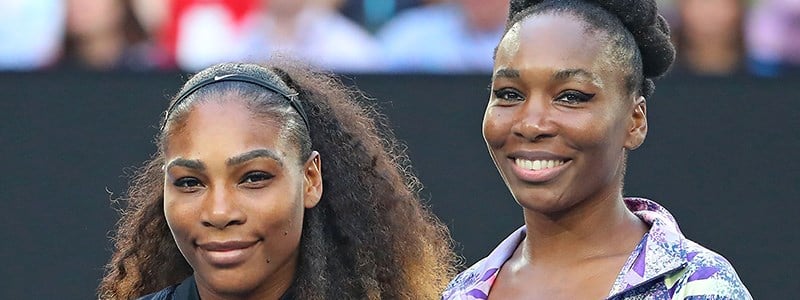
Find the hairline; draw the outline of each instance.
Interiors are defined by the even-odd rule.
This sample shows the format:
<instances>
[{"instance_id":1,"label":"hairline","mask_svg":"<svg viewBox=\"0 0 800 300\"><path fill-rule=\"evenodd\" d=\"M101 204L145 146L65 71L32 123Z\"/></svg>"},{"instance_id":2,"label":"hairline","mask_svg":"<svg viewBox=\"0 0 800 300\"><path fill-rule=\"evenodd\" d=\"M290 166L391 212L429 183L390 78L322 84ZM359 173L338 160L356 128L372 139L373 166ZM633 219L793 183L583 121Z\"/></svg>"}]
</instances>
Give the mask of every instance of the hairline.
<instances>
[{"instance_id":1,"label":"hairline","mask_svg":"<svg viewBox=\"0 0 800 300\"><path fill-rule=\"evenodd\" d=\"M271 126L278 129L278 138L281 144L286 144L287 148L297 153L297 159L300 164L305 163L305 154L300 141L293 137L292 131L294 127L302 125L289 115L294 109L289 105L260 105L264 102L276 104L284 98L280 95L251 84L242 84L238 82L226 82L221 84L232 84L227 86L205 87L195 92L183 100L179 109L174 110L172 118L168 119L165 127L158 142L162 152L166 154L169 139L184 130L186 118L197 106L209 103L238 103L244 106L248 113L263 126ZM252 86L245 89L244 86ZM280 99L272 97L280 97Z\"/></svg>"},{"instance_id":2,"label":"hairline","mask_svg":"<svg viewBox=\"0 0 800 300\"><path fill-rule=\"evenodd\" d=\"M622 28L629 38L633 39L636 49L629 49L623 45L625 36L614 37L611 33L612 29L599 26L588 21L579 11L579 9L570 7L559 7L540 10L535 10L538 4L526 8L515 15L511 17L497 45L494 49L492 59L496 62L497 54L501 44L509 33L514 32L519 33L519 30L511 30L533 17L550 15L571 18L583 23L583 28L584 32L589 34L601 32L602 37L597 37L602 45L598 61L606 65L603 67L616 68L622 71L623 88L626 95L633 94L640 94L639 90L644 83L644 75L639 76L642 82L636 82L635 68L631 63L635 58L638 51L638 46L630 31L622 24L618 17L614 16L611 12L613 18L619 21L618 25ZM641 60L641 54L639 54L639 60ZM493 74L492 80L494 80L494 71ZM619 51L621 48L624 52Z\"/></svg>"}]
</instances>

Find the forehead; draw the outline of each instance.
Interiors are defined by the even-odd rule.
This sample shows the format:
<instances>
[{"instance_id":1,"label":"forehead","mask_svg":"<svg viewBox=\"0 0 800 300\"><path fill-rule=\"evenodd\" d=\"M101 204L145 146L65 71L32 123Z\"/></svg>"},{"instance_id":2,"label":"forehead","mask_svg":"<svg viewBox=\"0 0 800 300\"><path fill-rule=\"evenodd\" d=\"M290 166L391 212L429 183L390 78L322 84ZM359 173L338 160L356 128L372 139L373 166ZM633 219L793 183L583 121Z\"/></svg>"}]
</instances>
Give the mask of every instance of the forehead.
<instances>
[{"instance_id":1,"label":"forehead","mask_svg":"<svg viewBox=\"0 0 800 300\"><path fill-rule=\"evenodd\" d=\"M287 139L283 138L282 127L277 120L271 120L268 116L254 114L245 103L231 99L221 99L217 101L211 101L204 101L193 105L182 119L180 124L166 142L167 156L179 156L192 157L202 153L214 153L226 156L232 156L258 148L274 149L278 152L286 153Z\"/></svg>"},{"instance_id":2,"label":"forehead","mask_svg":"<svg viewBox=\"0 0 800 300\"><path fill-rule=\"evenodd\" d=\"M574 69L584 69L600 74L604 71L613 71L610 55L607 55L608 40L604 31L600 30L590 30L589 24L572 15L547 13L530 16L516 23L503 38L498 46L495 61L495 69L510 68L521 70L547 69L551 70Z\"/></svg>"}]
</instances>

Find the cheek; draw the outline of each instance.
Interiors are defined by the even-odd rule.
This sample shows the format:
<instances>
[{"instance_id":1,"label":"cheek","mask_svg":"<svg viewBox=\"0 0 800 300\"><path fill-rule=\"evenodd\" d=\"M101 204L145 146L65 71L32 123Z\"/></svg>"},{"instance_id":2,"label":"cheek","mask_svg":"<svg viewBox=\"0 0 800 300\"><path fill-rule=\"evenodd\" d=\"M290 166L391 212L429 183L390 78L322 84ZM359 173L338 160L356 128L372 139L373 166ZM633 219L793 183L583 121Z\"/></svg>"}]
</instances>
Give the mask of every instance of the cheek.
<instances>
[{"instance_id":1,"label":"cheek","mask_svg":"<svg viewBox=\"0 0 800 300\"><path fill-rule=\"evenodd\" d=\"M605 120L604 126L589 127L585 132L582 148L590 162L589 163L595 165L594 171L602 173L609 172L616 174L624 152L624 133L620 131L621 127L618 122L611 120Z\"/></svg>"},{"instance_id":2,"label":"cheek","mask_svg":"<svg viewBox=\"0 0 800 300\"><path fill-rule=\"evenodd\" d=\"M584 139L590 147L601 147L610 144L612 144L614 139L612 137L614 130L613 125L610 120L605 119L598 122L587 122L582 126L584 135Z\"/></svg>"},{"instance_id":3,"label":"cheek","mask_svg":"<svg viewBox=\"0 0 800 300\"><path fill-rule=\"evenodd\" d=\"M269 230L269 235L290 236L294 233L298 233L302 230L302 226L304 209L301 193L295 191L289 192L283 189L281 190L272 190L266 195L251 197L248 201L250 208L252 220L260 223L259 227L264 228ZM293 194L289 199L284 196L289 194Z\"/></svg>"},{"instance_id":4,"label":"cheek","mask_svg":"<svg viewBox=\"0 0 800 300\"><path fill-rule=\"evenodd\" d=\"M611 123L608 130L607 135L612 137L609 142L611 143L621 151L623 150L625 142L630 134L632 123L632 118L631 116L632 112L628 112L630 108L622 107L618 110L626 112L624 113L614 112L609 114L607 122Z\"/></svg>"},{"instance_id":5,"label":"cheek","mask_svg":"<svg viewBox=\"0 0 800 300\"><path fill-rule=\"evenodd\" d=\"M174 201L169 201L167 196L165 194L163 202L163 213L166 219L167 223L172 231L173 226L179 226L181 218L179 212L174 203Z\"/></svg>"},{"instance_id":6,"label":"cheek","mask_svg":"<svg viewBox=\"0 0 800 300\"><path fill-rule=\"evenodd\" d=\"M304 215L305 207L304 209L302 198L299 198L293 203L284 223L281 229L285 235L291 236L293 232L299 236L299 235L302 230Z\"/></svg>"},{"instance_id":7,"label":"cheek","mask_svg":"<svg viewBox=\"0 0 800 300\"><path fill-rule=\"evenodd\" d=\"M280 260L281 257L288 257L293 253L297 251L302 234L303 227L304 209L301 199L299 198L292 201L284 200L285 202L280 205L269 206L271 208L262 207L258 209L258 213L250 216L255 219L259 220L256 226L266 240L268 246L266 250L268 258Z\"/></svg>"},{"instance_id":8,"label":"cheek","mask_svg":"<svg viewBox=\"0 0 800 300\"><path fill-rule=\"evenodd\" d=\"M623 129L624 127L624 120L620 119L619 114L615 111L610 109L605 111L594 114L585 114L571 117L572 121L571 131L580 137L581 144L587 148L609 148L613 145L620 144L624 135Z\"/></svg>"},{"instance_id":9,"label":"cheek","mask_svg":"<svg viewBox=\"0 0 800 300\"><path fill-rule=\"evenodd\" d=\"M164 207L163 213L172 236L181 252L185 254L187 249L187 244L191 241L190 234L191 228L194 222L198 222L198 216L193 212L198 211L188 205L182 204L178 201L169 201L167 196L165 194Z\"/></svg>"},{"instance_id":10,"label":"cheek","mask_svg":"<svg viewBox=\"0 0 800 300\"><path fill-rule=\"evenodd\" d=\"M483 123L483 136L488 146L493 149L501 147L504 143L507 136L510 132L511 123L510 119L497 108L489 107L485 113Z\"/></svg>"}]
</instances>

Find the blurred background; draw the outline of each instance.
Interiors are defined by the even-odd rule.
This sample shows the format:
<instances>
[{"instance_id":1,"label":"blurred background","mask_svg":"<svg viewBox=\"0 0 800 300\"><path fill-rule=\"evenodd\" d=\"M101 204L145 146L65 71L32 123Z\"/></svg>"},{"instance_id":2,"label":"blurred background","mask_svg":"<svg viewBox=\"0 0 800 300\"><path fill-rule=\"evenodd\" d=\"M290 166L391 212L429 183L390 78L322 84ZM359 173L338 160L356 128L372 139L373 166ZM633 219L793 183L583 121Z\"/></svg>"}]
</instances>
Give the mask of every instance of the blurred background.
<instances>
[{"instance_id":1,"label":"blurred background","mask_svg":"<svg viewBox=\"0 0 800 300\"><path fill-rule=\"evenodd\" d=\"M156 148L152 141L168 100L192 72L221 61L263 62L275 55L291 56L343 75L345 82L359 87L384 111L398 137L408 145L408 153L425 188L420 192L428 204L449 226L466 266L481 258L522 223L521 210L505 188L490 159L479 129L488 94L493 50L500 38L507 12L508 0L0 0L0 167L1 261L0 299L92 299L112 247L108 238L123 204L114 202L126 191L128 177ZM791 277L799 268L800 165L792 159L800 149L800 0L658 0L662 14L670 21L679 55L672 72L656 83L658 89L648 104L650 130L646 144L630 155L625 195L650 197L673 211L685 235L728 257L756 299L793 299L800 293L800 281Z\"/></svg>"},{"instance_id":2,"label":"blurred background","mask_svg":"<svg viewBox=\"0 0 800 300\"><path fill-rule=\"evenodd\" d=\"M0 70L31 71L62 69L83 69L105 71L198 70L218 62L229 61L263 61L277 53L307 60L322 68L344 73L485 73L491 70L491 53L502 31L508 7L508 0L102 0L1 0L0 8ZM722 76L741 73L769 77L797 73L800 65L800 0L658 0L660 8L671 24L680 55L675 71L696 74Z\"/></svg>"}]
</instances>

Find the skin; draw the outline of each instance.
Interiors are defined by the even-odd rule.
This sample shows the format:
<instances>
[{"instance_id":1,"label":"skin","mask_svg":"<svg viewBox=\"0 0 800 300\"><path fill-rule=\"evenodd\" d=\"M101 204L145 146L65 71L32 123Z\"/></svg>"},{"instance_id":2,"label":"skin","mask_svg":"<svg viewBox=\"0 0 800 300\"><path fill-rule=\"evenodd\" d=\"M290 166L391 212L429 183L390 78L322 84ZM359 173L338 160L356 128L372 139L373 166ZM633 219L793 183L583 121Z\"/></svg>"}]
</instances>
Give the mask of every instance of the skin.
<instances>
[{"instance_id":1,"label":"skin","mask_svg":"<svg viewBox=\"0 0 800 300\"><path fill-rule=\"evenodd\" d=\"M527 235L501 269L489 295L493 299L599 299L607 297L613 283L628 256L647 230L647 226L626 208L622 199L622 185L626 151L640 146L647 133L646 105L644 99L625 88L625 70L611 62L611 48L602 32L588 31L586 23L571 15L542 14L529 17L516 24L501 40L496 56L491 95L484 117L483 134L493 160L510 191L523 210ZM529 166L517 166L517 158L532 160L552 160L561 165L532 172Z\"/></svg>"},{"instance_id":2,"label":"skin","mask_svg":"<svg viewBox=\"0 0 800 300\"><path fill-rule=\"evenodd\" d=\"M467 21L468 26L473 30L479 32L492 32L505 24L505 20L508 13L509 5L509 1L503 0L458 0L463 9L463 13Z\"/></svg>"},{"instance_id":3,"label":"skin","mask_svg":"<svg viewBox=\"0 0 800 300\"><path fill-rule=\"evenodd\" d=\"M118 61L123 52L127 42L123 33L124 13L123 2L118 0L104 1L71 0L67 2L67 32L75 41L75 49L82 62L96 69L105 69L112 68Z\"/></svg>"},{"instance_id":4,"label":"skin","mask_svg":"<svg viewBox=\"0 0 800 300\"><path fill-rule=\"evenodd\" d=\"M692 71L700 73L725 75L736 70L741 60L740 41L743 8L740 0L682 0L678 2L680 15L683 23L681 33L683 37L681 41L684 45L681 53L688 63L687 65Z\"/></svg>"},{"instance_id":5,"label":"skin","mask_svg":"<svg viewBox=\"0 0 800 300\"><path fill-rule=\"evenodd\" d=\"M164 212L170 229L179 249L194 271L201 299L278 299L292 283L297 265L304 210L315 206L323 193L319 153L314 152L310 157L299 157L297 148L282 137L280 122L255 116L231 95L222 101L205 101L192 108L176 133L167 141L164 192ZM245 243L237 246L223 245L222 249L213 249L213 242L241 241Z\"/></svg>"}]
</instances>

